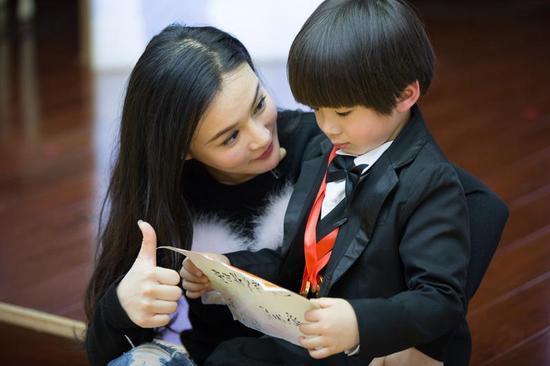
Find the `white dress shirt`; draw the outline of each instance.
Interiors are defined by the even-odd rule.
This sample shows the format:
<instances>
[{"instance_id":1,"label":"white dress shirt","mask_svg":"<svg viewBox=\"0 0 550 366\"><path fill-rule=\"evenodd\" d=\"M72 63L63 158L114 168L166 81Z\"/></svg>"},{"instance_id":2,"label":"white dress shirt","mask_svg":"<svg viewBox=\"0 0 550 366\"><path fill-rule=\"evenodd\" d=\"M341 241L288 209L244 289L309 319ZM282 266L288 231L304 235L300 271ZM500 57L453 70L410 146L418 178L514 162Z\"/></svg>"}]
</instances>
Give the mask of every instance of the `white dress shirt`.
<instances>
[{"instance_id":1,"label":"white dress shirt","mask_svg":"<svg viewBox=\"0 0 550 366\"><path fill-rule=\"evenodd\" d=\"M322 204L321 213L321 219L325 217L330 212L345 198L345 179L342 180L334 181L327 184L325 193L325 197ZM369 164L363 171L362 174L369 170L372 166L387 149L389 148L393 141L389 141L362 155L355 157L354 162L355 166L362 164ZM335 154L342 155L354 156L339 150Z\"/></svg>"}]
</instances>

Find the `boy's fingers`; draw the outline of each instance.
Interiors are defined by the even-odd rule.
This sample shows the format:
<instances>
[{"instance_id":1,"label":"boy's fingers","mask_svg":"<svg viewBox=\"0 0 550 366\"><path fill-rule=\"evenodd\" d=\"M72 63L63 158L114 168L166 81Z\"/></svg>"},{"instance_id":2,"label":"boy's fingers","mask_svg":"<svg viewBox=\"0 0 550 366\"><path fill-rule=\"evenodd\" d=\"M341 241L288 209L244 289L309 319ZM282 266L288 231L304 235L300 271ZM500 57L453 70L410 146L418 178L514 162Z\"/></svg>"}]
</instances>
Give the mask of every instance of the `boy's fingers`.
<instances>
[{"instance_id":1,"label":"boy's fingers","mask_svg":"<svg viewBox=\"0 0 550 366\"><path fill-rule=\"evenodd\" d=\"M299 331L305 335L316 335L320 334L319 329L319 325L316 323L304 323L299 326Z\"/></svg>"},{"instance_id":2,"label":"boy's fingers","mask_svg":"<svg viewBox=\"0 0 550 366\"><path fill-rule=\"evenodd\" d=\"M314 336L312 337L301 337L300 342L301 345L309 350L318 349L323 347L324 345L323 341L323 337L318 336Z\"/></svg>"},{"instance_id":3,"label":"boy's fingers","mask_svg":"<svg viewBox=\"0 0 550 366\"><path fill-rule=\"evenodd\" d=\"M316 310L312 310L308 311L304 314L304 319L309 322L318 322L320 319L320 312L317 308Z\"/></svg>"},{"instance_id":4,"label":"boy's fingers","mask_svg":"<svg viewBox=\"0 0 550 366\"><path fill-rule=\"evenodd\" d=\"M323 348L311 350L309 350L309 353L312 358L318 359L322 359L327 357L331 355L329 348L323 347Z\"/></svg>"},{"instance_id":5,"label":"boy's fingers","mask_svg":"<svg viewBox=\"0 0 550 366\"><path fill-rule=\"evenodd\" d=\"M320 308L326 308L331 306L335 303L334 302L332 298L313 298L315 299L310 299L310 301L320 306Z\"/></svg>"}]
</instances>

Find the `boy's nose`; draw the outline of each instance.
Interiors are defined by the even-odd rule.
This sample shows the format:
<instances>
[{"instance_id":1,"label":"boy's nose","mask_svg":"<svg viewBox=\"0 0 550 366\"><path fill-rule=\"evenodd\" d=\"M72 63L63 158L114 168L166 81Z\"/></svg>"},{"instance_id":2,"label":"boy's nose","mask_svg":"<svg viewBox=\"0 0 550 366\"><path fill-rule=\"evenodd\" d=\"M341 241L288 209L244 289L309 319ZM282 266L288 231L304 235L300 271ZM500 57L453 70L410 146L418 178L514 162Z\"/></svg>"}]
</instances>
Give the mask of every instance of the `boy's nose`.
<instances>
[{"instance_id":1,"label":"boy's nose","mask_svg":"<svg viewBox=\"0 0 550 366\"><path fill-rule=\"evenodd\" d=\"M317 119L319 127L323 132L326 135L330 138L336 137L341 134L341 131L339 127L336 123L332 123L330 120L326 119L321 119Z\"/></svg>"},{"instance_id":2,"label":"boy's nose","mask_svg":"<svg viewBox=\"0 0 550 366\"><path fill-rule=\"evenodd\" d=\"M322 108L316 110L315 113L316 120L319 127L323 132L326 135L331 139L341 133L341 131L337 123L327 116L326 111Z\"/></svg>"}]
</instances>

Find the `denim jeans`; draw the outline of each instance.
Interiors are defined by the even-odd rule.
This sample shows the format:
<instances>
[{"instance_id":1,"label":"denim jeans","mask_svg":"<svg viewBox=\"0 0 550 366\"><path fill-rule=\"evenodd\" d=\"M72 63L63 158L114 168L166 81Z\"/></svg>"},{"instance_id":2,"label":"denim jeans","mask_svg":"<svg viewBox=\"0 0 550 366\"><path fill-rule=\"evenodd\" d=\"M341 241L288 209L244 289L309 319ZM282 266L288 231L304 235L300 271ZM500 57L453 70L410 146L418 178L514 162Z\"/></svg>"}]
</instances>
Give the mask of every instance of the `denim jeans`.
<instances>
[{"instance_id":1,"label":"denim jeans","mask_svg":"<svg viewBox=\"0 0 550 366\"><path fill-rule=\"evenodd\" d=\"M111 361L107 366L191 366L195 366L194 362L188 357L183 348L160 340L155 340L152 342L143 344L136 347L125 353L121 356Z\"/></svg>"}]
</instances>

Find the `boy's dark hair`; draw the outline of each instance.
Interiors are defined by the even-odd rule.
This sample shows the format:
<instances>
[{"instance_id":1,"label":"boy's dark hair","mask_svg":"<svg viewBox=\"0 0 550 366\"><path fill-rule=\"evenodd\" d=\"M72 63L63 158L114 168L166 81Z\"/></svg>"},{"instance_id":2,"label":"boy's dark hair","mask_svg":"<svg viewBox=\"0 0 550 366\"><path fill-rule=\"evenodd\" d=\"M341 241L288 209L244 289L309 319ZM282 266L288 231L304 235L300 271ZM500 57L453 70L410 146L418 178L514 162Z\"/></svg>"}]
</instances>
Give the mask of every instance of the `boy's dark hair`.
<instances>
[{"instance_id":1,"label":"boy's dark hair","mask_svg":"<svg viewBox=\"0 0 550 366\"><path fill-rule=\"evenodd\" d=\"M418 79L422 95L426 92L431 82L435 60L432 48L422 24L411 7L401 0L327 0L322 3L307 20L296 37L290 49L287 68L289 81L292 92L298 102L315 107L350 107L356 105L361 105L372 108L382 114L390 114L398 98L407 85Z\"/></svg>"}]
</instances>

